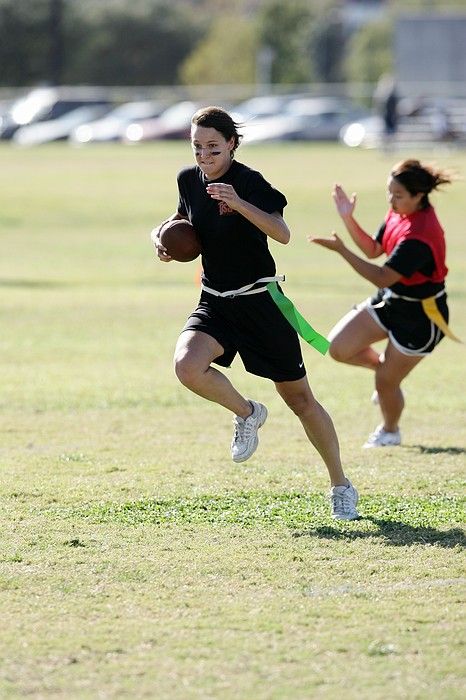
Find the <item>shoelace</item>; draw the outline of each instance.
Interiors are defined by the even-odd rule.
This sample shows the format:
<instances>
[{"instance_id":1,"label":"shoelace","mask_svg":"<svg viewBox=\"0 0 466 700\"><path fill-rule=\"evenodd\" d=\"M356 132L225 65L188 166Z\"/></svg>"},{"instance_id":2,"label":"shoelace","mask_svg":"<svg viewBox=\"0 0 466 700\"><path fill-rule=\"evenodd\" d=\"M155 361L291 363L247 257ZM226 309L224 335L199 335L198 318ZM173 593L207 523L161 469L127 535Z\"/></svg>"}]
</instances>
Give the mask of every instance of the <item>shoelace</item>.
<instances>
[{"instance_id":1,"label":"shoelace","mask_svg":"<svg viewBox=\"0 0 466 700\"><path fill-rule=\"evenodd\" d=\"M336 511L346 511L347 509L345 502L346 499L340 494L336 495L331 496L333 510Z\"/></svg>"},{"instance_id":2,"label":"shoelace","mask_svg":"<svg viewBox=\"0 0 466 700\"><path fill-rule=\"evenodd\" d=\"M234 436L233 440L236 441L238 438L242 439L244 431L244 421L243 419L239 417L235 417L233 421L234 425Z\"/></svg>"},{"instance_id":3,"label":"shoelace","mask_svg":"<svg viewBox=\"0 0 466 700\"><path fill-rule=\"evenodd\" d=\"M255 428L255 422L254 420L250 420L248 419L252 417L251 416L244 420L244 435L245 439L249 439L251 435Z\"/></svg>"},{"instance_id":4,"label":"shoelace","mask_svg":"<svg viewBox=\"0 0 466 700\"><path fill-rule=\"evenodd\" d=\"M343 500L341 495L331 495L331 501L333 509L335 510L338 508L340 501L342 504Z\"/></svg>"},{"instance_id":5,"label":"shoelace","mask_svg":"<svg viewBox=\"0 0 466 700\"><path fill-rule=\"evenodd\" d=\"M344 512L350 512L355 507L351 500L349 496L345 493L338 493L336 494L332 494L331 497L332 507L334 511L341 510Z\"/></svg>"},{"instance_id":6,"label":"shoelace","mask_svg":"<svg viewBox=\"0 0 466 700\"><path fill-rule=\"evenodd\" d=\"M234 435L234 441L238 440L248 440L255 427L253 420L248 420L253 416L249 416L245 420L238 416L233 419L235 432Z\"/></svg>"}]
</instances>

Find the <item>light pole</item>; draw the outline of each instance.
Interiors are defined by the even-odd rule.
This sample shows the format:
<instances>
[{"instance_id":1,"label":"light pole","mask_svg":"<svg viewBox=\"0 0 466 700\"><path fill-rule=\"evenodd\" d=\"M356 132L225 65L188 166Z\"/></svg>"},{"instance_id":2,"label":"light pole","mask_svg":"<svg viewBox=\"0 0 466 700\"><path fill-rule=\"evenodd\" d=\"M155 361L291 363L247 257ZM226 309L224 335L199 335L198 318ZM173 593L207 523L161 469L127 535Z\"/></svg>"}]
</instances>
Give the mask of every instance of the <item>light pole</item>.
<instances>
[{"instance_id":1,"label":"light pole","mask_svg":"<svg viewBox=\"0 0 466 700\"><path fill-rule=\"evenodd\" d=\"M275 53L273 49L269 46L262 46L257 53L256 62L256 92L259 94L264 94L270 91L270 87L272 82L272 66Z\"/></svg>"},{"instance_id":2,"label":"light pole","mask_svg":"<svg viewBox=\"0 0 466 700\"><path fill-rule=\"evenodd\" d=\"M63 0L50 0L49 7L49 77L51 85L60 85L62 80L63 67L64 63L64 49L63 26Z\"/></svg>"}]
</instances>

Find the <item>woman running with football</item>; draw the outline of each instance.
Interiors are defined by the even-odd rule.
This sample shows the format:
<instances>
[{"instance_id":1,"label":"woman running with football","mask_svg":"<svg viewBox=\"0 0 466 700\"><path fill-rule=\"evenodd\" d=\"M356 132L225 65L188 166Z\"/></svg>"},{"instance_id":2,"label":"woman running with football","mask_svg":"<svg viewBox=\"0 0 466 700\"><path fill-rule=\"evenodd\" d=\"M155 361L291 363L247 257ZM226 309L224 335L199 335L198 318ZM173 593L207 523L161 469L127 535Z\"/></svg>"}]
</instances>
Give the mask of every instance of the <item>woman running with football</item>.
<instances>
[{"instance_id":1,"label":"woman running with football","mask_svg":"<svg viewBox=\"0 0 466 700\"><path fill-rule=\"evenodd\" d=\"M179 201L176 212L167 220L189 219L200 239L202 248L202 290L198 305L189 318L178 339L174 359L175 373L182 384L201 397L219 404L233 413L235 429L231 445L231 455L234 462L243 462L252 456L258 445L258 431L268 416L264 404L246 398L239 393L226 376L211 364L229 368L235 355L239 354L247 371L273 381L279 394L300 420L308 438L320 454L328 469L331 485L330 497L333 518L340 520L357 519L357 491L345 476L341 465L338 440L331 418L314 397L309 386L297 334L276 303L267 285L282 280L276 273L275 263L268 247L268 238L285 245L290 241L290 232L281 214L287 203L285 196L266 181L261 174L233 159L241 138L237 125L228 113L217 107L207 107L196 112L192 118L191 139L196 165L185 168L178 174ZM159 259L167 263L171 260L159 239L164 221L151 234Z\"/></svg>"},{"instance_id":2,"label":"woman running with football","mask_svg":"<svg viewBox=\"0 0 466 700\"><path fill-rule=\"evenodd\" d=\"M445 335L455 338L447 326L449 315L444 281L447 274L444 233L428 197L429 193L452 180L447 173L422 164L417 160L406 160L394 166L388 178L388 190L389 210L377 234L373 238L364 231L354 217L356 194L348 197L340 185L334 186L333 197L337 210L354 242L368 259L374 259L384 254L388 257L382 266L368 262L350 251L335 232L330 239L309 236L309 240L340 254L358 274L376 286L378 290L375 295L358 305L338 322L329 335L331 356L338 361L371 369L375 372L375 389L372 400L380 406L383 421L368 438L365 448L399 445L401 441L399 422L404 406L404 398L400 385L402 381L424 357L430 354ZM385 350L379 354L371 344L388 338Z\"/></svg>"}]
</instances>

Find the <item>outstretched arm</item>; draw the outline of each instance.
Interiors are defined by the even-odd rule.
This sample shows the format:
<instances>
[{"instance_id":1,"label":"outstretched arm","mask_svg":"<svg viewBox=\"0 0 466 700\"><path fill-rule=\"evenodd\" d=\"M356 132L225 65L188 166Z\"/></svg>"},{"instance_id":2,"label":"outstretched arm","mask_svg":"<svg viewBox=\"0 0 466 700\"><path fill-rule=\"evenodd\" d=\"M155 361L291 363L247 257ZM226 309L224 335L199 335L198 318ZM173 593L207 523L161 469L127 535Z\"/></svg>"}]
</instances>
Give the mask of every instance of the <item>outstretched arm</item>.
<instances>
[{"instance_id":1,"label":"outstretched arm","mask_svg":"<svg viewBox=\"0 0 466 700\"><path fill-rule=\"evenodd\" d=\"M358 256L347 248L341 239L333 232L331 238L308 237L309 242L315 243L340 254L358 274L379 288L389 287L401 279L402 275L386 265L380 266L366 261Z\"/></svg>"},{"instance_id":2,"label":"outstretched arm","mask_svg":"<svg viewBox=\"0 0 466 700\"><path fill-rule=\"evenodd\" d=\"M363 253L370 259L380 256L383 251L382 246L363 230L355 219L353 215L356 204L356 192L349 197L338 183L334 187L332 194L337 210L349 233L354 242Z\"/></svg>"},{"instance_id":3,"label":"outstretched arm","mask_svg":"<svg viewBox=\"0 0 466 700\"><path fill-rule=\"evenodd\" d=\"M278 242L285 244L289 242L290 238L290 232L283 218L279 212L267 213L250 203L240 198L236 192L232 185L221 183L212 183L207 186L207 192L213 199L223 201L232 209L239 213L269 237Z\"/></svg>"}]
</instances>

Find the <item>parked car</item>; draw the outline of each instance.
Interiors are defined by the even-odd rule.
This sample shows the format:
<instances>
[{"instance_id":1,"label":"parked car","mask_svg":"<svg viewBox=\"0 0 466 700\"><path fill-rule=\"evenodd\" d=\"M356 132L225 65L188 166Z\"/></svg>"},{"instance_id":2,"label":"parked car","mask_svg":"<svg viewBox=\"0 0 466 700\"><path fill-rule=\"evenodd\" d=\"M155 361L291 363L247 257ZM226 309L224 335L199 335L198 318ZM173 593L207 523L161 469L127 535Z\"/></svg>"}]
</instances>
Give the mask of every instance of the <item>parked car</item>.
<instances>
[{"instance_id":1,"label":"parked car","mask_svg":"<svg viewBox=\"0 0 466 700\"><path fill-rule=\"evenodd\" d=\"M328 140L333 141L338 140L341 127L350 120L360 116L366 116L369 112L353 105L350 101L331 97L306 97L304 98L294 98L284 105L281 114L269 117L259 118L254 122L245 125L243 131L245 143L255 143L282 140Z\"/></svg>"},{"instance_id":2,"label":"parked car","mask_svg":"<svg viewBox=\"0 0 466 700\"><path fill-rule=\"evenodd\" d=\"M232 116L237 123L245 123L252 120L260 119L267 117L280 115L283 111L286 105L296 96L284 95L260 95L248 99L235 106L232 110Z\"/></svg>"},{"instance_id":3,"label":"parked car","mask_svg":"<svg viewBox=\"0 0 466 700\"><path fill-rule=\"evenodd\" d=\"M127 143L137 143L145 141L163 139L176 139L189 138L190 134L191 117L194 113L201 105L190 101L182 101L167 108L159 117L152 119L146 119L128 124L124 132L123 141Z\"/></svg>"},{"instance_id":4,"label":"parked car","mask_svg":"<svg viewBox=\"0 0 466 700\"><path fill-rule=\"evenodd\" d=\"M127 126L132 123L137 123L145 119L154 118L158 117L163 111L166 105L159 101L146 101L140 101L128 102L115 108L102 118L90 123L82 124L74 129L70 136L70 141L77 144L83 144L93 142L117 141L123 137Z\"/></svg>"},{"instance_id":5,"label":"parked car","mask_svg":"<svg viewBox=\"0 0 466 700\"><path fill-rule=\"evenodd\" d=\"M382 142L384 130L384 120L378 115L372 115L362 119L352 121L343 125L339 134L339 139L346 145L350 147L359 147L374 148L379 146Z\"/></svg>"},{"instance_id":6,"label":"parked car","mask_svg":"<svg viewBox=\"0 0 466 700\"><path fill-rule=\"evenodd\" d=\"M64 88L36 88L12 103L8 112L2 119L0 127L0 139L11 139L19 128L38 122L48 121L58 118L67 113L80 107L90 105L109 105L109 101L105 97L93 89L77 91L71 91Z\"/></svg>"},{"instance_id":7,"label":"parked car","mask_svg":"<svg viewBox=\"0 0 466 700\"><path fill-rule=\"evenodd\" d=\"M9 100L2 100L0 103L0 133L8 118L9 120L9 114L13 104L13 101Z\"/></svg>"},{"instance_id":8,"label":"parked car","mask_svg":"<svg viewBox=\"0 0 466 700\"><path fill-rule=\"evenodd\" d=\"M13 136L13 142L19 145L24 146L38 145L53 141L66 140L74 129L81 124L90 122L101 117L108 111L109 107L104 105L89 105L84 107L80 107L66 114L59 118L30 125L19 128Z\"/></svg>"}]
</instances>

